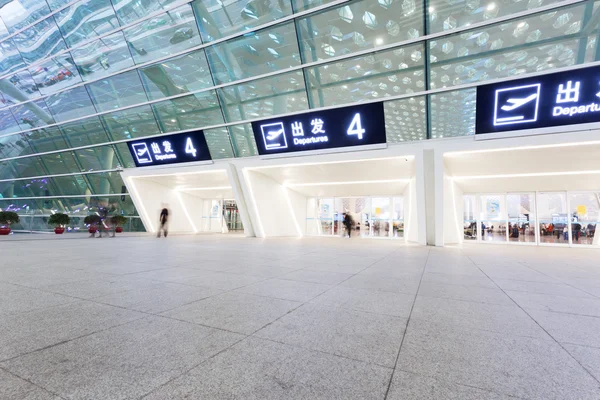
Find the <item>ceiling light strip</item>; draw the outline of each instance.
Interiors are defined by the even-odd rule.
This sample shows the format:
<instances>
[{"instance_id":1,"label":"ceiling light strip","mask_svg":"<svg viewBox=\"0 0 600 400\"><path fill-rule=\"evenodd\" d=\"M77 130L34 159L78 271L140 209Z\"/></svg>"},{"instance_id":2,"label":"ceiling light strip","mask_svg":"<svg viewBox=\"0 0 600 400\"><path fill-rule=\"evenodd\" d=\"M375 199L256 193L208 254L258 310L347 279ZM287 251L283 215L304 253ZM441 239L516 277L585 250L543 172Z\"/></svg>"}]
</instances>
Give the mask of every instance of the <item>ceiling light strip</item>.
<instances>
[{"instance_id":1,"label":"ceiling light strip","mask_svg":"<svg viewBox=\"0 0 600 400\"><path fill-rule=\"evenodd\" d=\"M303 183L285 184L283 186L292 188L297 187L323 186L353 185L356 184L373 184L396 183L403 183L410 182L410 178L405 178L401 179L374 180L354 181L343 181L325 182Z\"/></svg>"},{"instance_id":2,"label":"ceiling light strip","mask_svg":"<svg viewBox=\"0 0 600 400\"><path fill-rule=\"evenodd\" d=\"M548 172L534 173L512 174L485 175L473 176L453 176L452 179L457 180L465 180L488 179L518 178L533 177L539 177L562 176L591 175L596 174L600 174L600 170L588 170L584 171L568 171Z\"/></svg>"}]
</instances>

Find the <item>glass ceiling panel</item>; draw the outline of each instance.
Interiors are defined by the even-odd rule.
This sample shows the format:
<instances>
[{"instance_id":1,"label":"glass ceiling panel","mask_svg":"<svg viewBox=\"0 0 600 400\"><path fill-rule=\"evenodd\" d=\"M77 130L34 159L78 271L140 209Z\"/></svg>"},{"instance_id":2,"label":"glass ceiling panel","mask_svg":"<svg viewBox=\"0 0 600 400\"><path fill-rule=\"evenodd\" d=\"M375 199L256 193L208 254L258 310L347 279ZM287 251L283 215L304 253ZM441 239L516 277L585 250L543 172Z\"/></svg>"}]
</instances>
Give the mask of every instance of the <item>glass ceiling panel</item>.
<instances>
[{"instance_id":1,"label":"glass ceiling panel","mask_svg":"<svg viewBox=\"0 0 600 400\"><path fill-rule=\"evenodd\" d=\"M296 71L289 73L275 76L233 86L218 89L219 96L227 122L232 122L289 113L308 109L308 104L304 80L302 71Z\"/></svg>"},{"instance_id":2,"label":"glass ceiling panel","mask_svg":"<svg viewBox=\"0 0 600 400\"><path fill-rule=\"evenodd\" d=\"M307 69L306 73L308 77L311 100L311 108L365 101L371 99L415 92L425 90L424 63L423 44L419 44L367 55Z\"/></svg>"},{"instance_id":3,"label":"glass ceiling panel","mask_svg":"<svg viewBox=\"0 0 600 400\"><path fill-rule=\"evenodd\" d=\"M75 4L66 8L54 15L54 18L68 46L72 47L83 41L90 40L113 30L120 26L110 0L81 0Z\"/></svg>"},{"instance_id":4,"label":"glass ceiling panel","mask_svg":"<svg viewBox=\"0 0 600 400\"><path fill-rule=\"evenodd\" d=\"M580 42L579 37L585 12L585 4L551 12L543 13L447 37L429 42L431 62L431 88L447 87L467 83L569 66L577 63Z\"/></svg>"},{"instance_id":5,"label":"glass ceiling panel","mask_svg":"<svg viewBox=\"0 0 600 400\"><path fill-rule=\"evenodd\" d=\"M14 1L2 2L6 4L0 8L0 17L8 30L11 34L27 26L48 15L51 11L44 0L12 0Z\"/></svg>"},{"instance_id":6,"label":"glass ceiling panel","mask_svg":"<svg viewBox=\"0 0 600 400\"><path fill-rule=\"evenodd\" d=\"M147 94L150 100L154 100L172 96L209 87L214 85L208 66L204 50L200 50L185 55L169 59L160 63L154 64L140 69L142 81Z\"/></svg>"},{"instance_id":7,"label":"glass ceiling panel","mask_svg":"<svg viewBox=\"0 0 600 400\"><path fill-rule=\"evenodd\" d=\"M14 36L13 40L20 52L23 59L28 65L51 56L65 49L66 45L58 28L53 18L48 18L25 30Z\"/></svg>"},{"instance_id":8,"label":"glass ceiling panel","mask_svg":"<svg viewBox=\"0 0 600 400\"><path fill-rule=\"evenodd\" d=\"M93 102L99 112L107 111L128 106L147 102L148 100L144 90L137 70L134 70L92 83L87 86Z\"/></svg>"},{"instance_id":9,"label":"glass ceiling panel","mask_svg":"<svg viewBox=\"0 0 600 400\"><path fill-rule=\"evenodd\" d=\"M362 0L347 4L298 20L297 24L300 40L300 46L304 62L318 61L359 51L378 47L416 38L423 34L423 3L415 0L394 1L390 0Z\"/></svg>"},{"instance_id":10,"label":"glass ceiling panel","mask_svg":"<svg viewBox=\"0 0 600 400\"><path fill-rule=\"evenodd\" d=\"M153 104L152 106L162 132L173 132L183 130L198 129L207 126L215 125L224 123L223 114L219 106L218 100L214 91L208 91L184 97L165 101Z\"/></svg>"},{"instance_id":11,"label":"glass ceiling panel","mask_svg":"<svg viewBox=\"0 0 600 400\"><path fill-rule=\"evenodd\" d=\"M250 30L255 27L265 24L289 15L293 12L289 0L233 0L229 1L211 0L196 0L192 4L200 30L202 38L205 43L229 36L238 32Z\"/></svg>"},{"instance_id":12,"label":"glass ceiling panel","mask_svg":"<svg viewBox=\"0 0 600 400\"><path fill-rule=\"evenodd\" d=\"M384 102L386 133L388 143L399 143L409 141L425 140L427 138L426 123L426 105L425 96L414 97L392 101Z\"/></svg>"},{"instance_id":13,"label":"glass ceiling panel","mask_svg":"<svg viewBox=\"0 0 600 400\"><path fill-rule=\"evenodd\" d=\"M293 22L283 25L247 34L243 37L215 45L206 49L210 67L217 84L224 83L280 70L299 65L300 59L295 29Z\"/></svg>"},{"instance_id":14,"label":"glass ceiling panel","mask_svg":"<svg viewBox=\"0 0 600 400\"><path fill-rule=\"evenodd\" d=\"M134 65L132 57L122 32L117 33L107 36L93 42L81 46L70 51L70 53L76 65L83 80L86 81L98 79L130 67Z\"/></svg>"},{"instance_id":15,"label":"glass ceiling panel","mask_svg":"<svg viewBox=\"0 0 600 400\"><path fill-rule=\"evenodd\" d=\"M187 4L150 19L142 22L124 30L125 38L133 56L135 62L138 64L173 55L184 51L201 43L197 25L190 5Z\"/></svg>"}]
</instances>

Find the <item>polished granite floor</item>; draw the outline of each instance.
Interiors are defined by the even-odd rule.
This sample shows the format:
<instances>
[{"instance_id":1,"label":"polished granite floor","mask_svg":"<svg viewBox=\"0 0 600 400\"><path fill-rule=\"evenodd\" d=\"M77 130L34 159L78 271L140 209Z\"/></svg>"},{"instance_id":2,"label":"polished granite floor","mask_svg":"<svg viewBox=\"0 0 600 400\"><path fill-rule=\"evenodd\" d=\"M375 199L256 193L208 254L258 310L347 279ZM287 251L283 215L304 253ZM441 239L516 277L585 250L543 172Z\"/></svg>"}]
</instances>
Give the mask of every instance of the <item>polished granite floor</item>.
<instances>
[{"instance_id":1,"label":"polished granite floor","mask_svg":"<svg viewBox=\"0 0 600 400\"><path fill-rule=\"evenodd\" d=\"M600 399L600 250L471 245L462 249L407 246L384 240L294 239L249 239L227 236L176 236L163 239L144 237L0 242L0 399L111 399L559 399Z\"/></svg>"}]
</instances>

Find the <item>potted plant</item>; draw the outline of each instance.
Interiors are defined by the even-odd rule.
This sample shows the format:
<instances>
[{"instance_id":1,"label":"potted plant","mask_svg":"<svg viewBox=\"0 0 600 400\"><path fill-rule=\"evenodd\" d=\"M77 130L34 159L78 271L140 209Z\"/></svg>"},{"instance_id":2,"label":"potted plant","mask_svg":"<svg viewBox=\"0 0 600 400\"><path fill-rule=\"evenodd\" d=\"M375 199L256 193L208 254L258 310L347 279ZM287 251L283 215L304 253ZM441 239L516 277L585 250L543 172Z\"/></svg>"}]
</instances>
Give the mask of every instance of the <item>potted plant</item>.
<instances>
[{"instance_id":1,"label":"potted plant","mask_svg":"<svg viewBox=\"0 0 600 400\"><path fill-rule=\"evenodd\" d=\"M84 224L88 225L89 227L88 231L93 237L95 234L98 230L98 226L101 222L101 220L100 216L93 214L94 215L89 215L84 218Z\"/></svg>"},{"instance_id":2,"label":"potted plant","mask_svg":"<svg viewBox=\"0 0 600 400\"><path fill-rule=\"evenodd\" d=\"M122 225L123 225L127 222L127 218L121 215L115 215L110 218L110 222L115 226L115 232L118 233L122 233L123 231Z\"/></svg>"},{"instance_id":3,"label":"potted plant","mask_svg":"<svg viewBox=\"0 0 600 400\"><path fill-rule=\"evenodd\" d=\"M56 234L63 234L65 230L64 226L69 224L70 222L70 218L67 214L61 213L56 213L51 215L48 221L48 224L53 225L55 225L55 230L54 230Z\"/></svg>"},{"instance_id":4,"label":"potted plant","mask_svg":"<svg viewBox=\"0 0 600 400\"><path fill-rule=\"evenodd\" d=\"M11 233L10 225L14 223L19 223L20 219L17 213L9 211L2 211L0 214L0 235L7 235Z\"/></svg>"}]
</instances>

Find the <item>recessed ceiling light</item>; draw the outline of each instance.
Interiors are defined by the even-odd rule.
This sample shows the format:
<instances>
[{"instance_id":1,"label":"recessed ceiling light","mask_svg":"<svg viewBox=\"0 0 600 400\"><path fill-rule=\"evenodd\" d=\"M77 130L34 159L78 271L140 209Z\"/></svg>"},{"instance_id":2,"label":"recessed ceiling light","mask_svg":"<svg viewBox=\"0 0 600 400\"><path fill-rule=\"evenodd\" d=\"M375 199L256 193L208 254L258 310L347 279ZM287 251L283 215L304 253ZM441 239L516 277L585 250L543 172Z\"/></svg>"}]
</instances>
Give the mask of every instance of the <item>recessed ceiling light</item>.
<instances>
[{"instance_id":1,"label":"recessed ceiling light","mask_svg":"<svg viewBox=\"0 0 600 400\"><path fill-rule=\"evenodd\" d=\"M429 7L428 10L430 13L435 11L434 7Z\"/></svg>"},{"instance_id":2,"label":"recessed ceiling light","mask_svg":"<svg viewBox=\"0 0 600 400\"><path fill-rule=\"evenodd\" d=\"M494 10L496 8L496 4L495 3L491 3L487 6L487 10L490 11Z\"/></svg>"},{"instance_id":3,"label":"recessed ceiling light","mask_svg":"<svg viewBox=\"0 0 600 400\"><path fill-rule=\"evenodd\" d=\"M378 38L375 40L375 44L378 45L382 45L384 41L382 38Z\"/></svg>"}]
</instances>

